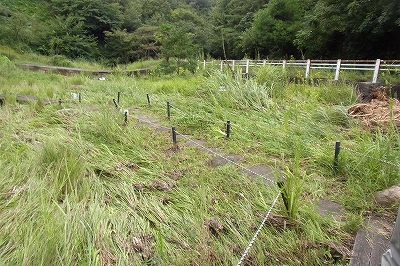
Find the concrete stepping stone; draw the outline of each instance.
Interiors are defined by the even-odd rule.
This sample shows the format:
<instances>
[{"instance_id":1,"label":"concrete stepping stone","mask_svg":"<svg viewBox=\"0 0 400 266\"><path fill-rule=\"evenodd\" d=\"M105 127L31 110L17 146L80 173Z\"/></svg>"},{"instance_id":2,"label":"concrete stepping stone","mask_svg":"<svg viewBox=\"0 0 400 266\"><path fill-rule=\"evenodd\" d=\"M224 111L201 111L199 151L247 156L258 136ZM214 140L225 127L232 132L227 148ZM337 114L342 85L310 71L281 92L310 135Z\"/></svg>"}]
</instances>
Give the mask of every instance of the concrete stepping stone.
<instances>
[{"instance_id":1,"label":"concrete stepping stone","mask_svg":"<svg viewBox=\"0 0 400 266\"><path fill-rule=\"evenodd\" d=\"M146 126L156 128L160 128L161 126L154 118L141 114L139 114L138 117L138 123L137 121L136 125L141 126Z\"/></svg>"},{"instance_id":2,"label":"concrete stepping stone","mask_svg":"<svg viewBox=\"0 0 400 266\"><path fill-rule=\"evenodd\" d=\"M247 170L243 169L243 173L244 172L251 178L260 178L264 177L265 180L268 184L275 185L277 180L275 174L274 169L267 165L253 165L255 166L246 167Z\"/></svg>"},{"instance_id":3,"label":"concrete stepping stone","mask_svg":"<svg viewBox=\"0 0 400 266\"><path fill-rule=\"evenodd\" d=\"M350 266L373 266L380 265L382 256L390 246L390 236L393 229L393 223L391 224L384 220L375 216L371 216L367 222L365 229L359 229L356 236L353 248L353 255L350 261Z\"/></svg>"},{"instance_id":4,"label":"concrete stepping stone","mask_svg":"<svg viewBox=\"0 0 400 266\"><path fill-rule=\"evenodd\" d=\"M256 165L246 168L250 170L251 171L248 171L244 170L246 174L250 177L258 177L259 175L271 178L271 179L275 179L274 173L274 169L266 165Z\"/></svg>"},{"instance_id":5,"label":"concrete stepping stone","mask_svg":"<svg viewBox=\"0 0 400 266\"><path fill-rule=\"evenodd\" d=\"M340 204L332 201L323 199L319 199L316 205L317 210L320 216L325 217L330 217L337 221L340 221L344 219L344 214Z\"/></svg>"},{"instance_id":6,"label":"concrete stepping stone","mask_svg":"<svg viewBox=\"0 0 400 266\"><path fill-rule=\"evenodd\" d=\"M38 101L38 98L36 96L26 95L21 94L17 94L16 97L16 101L21 103L22 102L37 101Z\"/></svg>"},{"instance_id":7,"label":"concrete stepping stone","mask_svg":"<svg viewBox=\"0 0 400 266\"><path fill-rule=\"evenodd\" d=\"M238 162L241 158L241 155L235 154L226 154L228 155L223 155L223 157L218 156L212 159L209 163L212 167L216 167L225 165L226 164L230 163L230 161L234 162Z\"/></svg>"}]
</instances>

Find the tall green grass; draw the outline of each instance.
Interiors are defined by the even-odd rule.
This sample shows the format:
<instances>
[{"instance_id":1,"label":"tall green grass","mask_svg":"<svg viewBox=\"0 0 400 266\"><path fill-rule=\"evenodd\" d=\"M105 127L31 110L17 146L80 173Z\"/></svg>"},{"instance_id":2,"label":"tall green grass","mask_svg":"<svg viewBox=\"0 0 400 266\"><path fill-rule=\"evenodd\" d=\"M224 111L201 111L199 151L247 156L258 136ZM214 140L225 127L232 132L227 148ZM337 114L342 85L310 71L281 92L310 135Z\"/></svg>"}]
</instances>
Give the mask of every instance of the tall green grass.
<instances>
[{"instance_id":1,"label":"tall green grass","mask_svg":"<svg viewBox=\"0 0 400 266\"><path fill-rule=\"evenodd\" d=\"M129 77L121 73L107 76L105 81L86 75L65 76L23 71L11 60L0 65L0 93L7 93L6 104L0 108L0 249L0 264L9 265L229 265L236 264L280 190L260 177L249 176L240 166L229 164L215 168L209 162L216 156L205 152L199 147L187 145L184 138L178 139L178 148L174 148L169 131L160 132L138 121L139 114L151 117L164 128L174 127L191 139L204 139L206 146L223 150L220 154L241 154L238 164L247 167L264 164L274 169L274 178L286 177L285 193L289 204L289 212L280 198L246 259L249 265L318 265L327 264L346 265L346 259L339 261L333 257L328 246L322 243L346 241L359 227L366 211L388 212L374 205L370 195L397 182L399 168L385 167L379 158L398 164L399 134L393 130L389 133L367 132L361 129L356 121L347 116L347 107L356 101L355 89L344 84L299 85L289 83L280 68L260 68L253 78L215 72L159 77ZM339 201L345 210L346 221L341 222L319 216L314 205L321 198ZM17 103L14 94L34 95L40 98L65 99L63 104L45 105L41 102ZM343 147L340 154L338 172L333 171L334 143L341 139ZM232 123L231 137L226 138L224 124L229 119ZM166 119L166 100L173 104L171 120ZM71 92L82 94L82 103L71 100ZM117 97L117 92L122 92L118 109L111 100ZM129 109L129 122L124 124L123 109ZM147 104L146 93L150 96L151 104Z\"/></svg>"}]
</instances>

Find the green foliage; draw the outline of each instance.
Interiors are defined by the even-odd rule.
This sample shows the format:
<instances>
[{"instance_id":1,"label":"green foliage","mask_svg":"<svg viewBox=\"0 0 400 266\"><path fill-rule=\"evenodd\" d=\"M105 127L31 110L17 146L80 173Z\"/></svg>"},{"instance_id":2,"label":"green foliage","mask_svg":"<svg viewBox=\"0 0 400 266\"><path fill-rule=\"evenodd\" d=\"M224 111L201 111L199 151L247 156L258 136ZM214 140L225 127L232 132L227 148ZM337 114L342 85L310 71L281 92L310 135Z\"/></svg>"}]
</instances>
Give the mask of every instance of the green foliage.
<instances>
[{"instance_id":1,"label":"green foliage","mask_svg":"<svg viewBox=\"0 0 400 266\"><path fill-rule=\"evenodd\" d=\"M105 1L99 0L51 0L51 8L55 15L67 18L72 16L76 20L84 22L84 30L102 40L103 38L103 32L108 30L119 28L123 22L123 17L120 4L116 1L110 0Z\"/></svg>"},{"instance_id":2,"label":"green foliage","mask_svg":"<svg viewBox=\"0 0 400 266\"><path fill-rule=\"evenodd\" d=\"M66 18L60 17L55 20L56 24L52 25L53 29L48 38L42 45L40 49L42 52L48 55L63 55L72 58L86 57L89 58L96 55L96 41L94 37L86 34L84 27L84 21L78 19L77 17L70 16Z\"/></svg>"},{"instance_id":3,"label":"green foliage","mask_svg":"<svg viewBox=\"0 0 400 266\"><path fill-rule=\"evenodd\" d=\"M131 55L133 39L132 35L127 33L126 30L122 31L116 30L112 32L105 31L105 43L103 51L104 57L108 59L111 65L124 64L129 64L132 60L132 55Z\"/></svg>"},{"instance_id":4,"label":"green foliage","mask_svg":"<svg viewBox=\"0 0 400 266\"><path fill-rule=\"evenodd\" d=\"M400 31L400 26L398 21L400 4L395 1L391 1L383 0L372 3L368 1L357 1L349 0L340 2L328 0L319 0L307 14L303 23L302 29L297 33L296 42L298 46L305 54L308 58L313 57L341 57L361 59L379 58L386 57L390 58L395 56L395 47L399 45L400 40L397 36ZM381 42L386 38L390 38L389 42ZM367 47L363 45L367 43Z\"/></svg>"},{"instance_id":5,"label":"green foliage","mask_svg":"<svg viewBox=\"0 0 400 266\"><path fill-rule=\"evenodd\" d=\"M160 32L157 33L158 40L161 44L162 57L165 61L162 67L167 70L174 68L178 75L181 71L181 68L186 69L193 73L197 67L196 57L198 54L198 50L197 46L193 42L193 35L182 30L182 29L170 24L163 24L160 28ZM174 65L170 61L170 59L175 61Z\"/></svg>"},{"instance_id":6,"label":"green foliage","mask_svg":"<svg viewBox=\"0 0 400 266\"><path fill-rule=\"evenodd\" d=\"M135 30L132 34L132 39L133 41L131 55L134 59L141 59L148 60L151 58L156 59L160 51L160 44L157 40L156 36L156 32L158 32L158 27L154 26L142 26Z\"/></svg>"},{"instance_id":7,"label":"green foliage","mask_svg":"<svg viewBox=\"0 0 400 266\"><path fill-rule=\"evenodd\" d=\"M253 57L258 54L263 58L270 56L274 58L287 58L291 55L298 55L298 53L293 42L296 32L301 28L300 24L304 10L307 3L299 0L292 0L288 1L282 0L271 0L266 6L266 8L259 10L255 15L252 27L245 35L244 43L245 51Z\"/></svg>"},{"instance_id":8,"label":"green foliage","mask_svg":"<svg viewBox=\"0 0 400 266\"><path fill-rule=\"evenodd\" d=\"M72 61L68 60L65 56L60 55L57 55L50 57L50 63L55 66L68 67L73 67Z\"/></svg>"}]
</instances>

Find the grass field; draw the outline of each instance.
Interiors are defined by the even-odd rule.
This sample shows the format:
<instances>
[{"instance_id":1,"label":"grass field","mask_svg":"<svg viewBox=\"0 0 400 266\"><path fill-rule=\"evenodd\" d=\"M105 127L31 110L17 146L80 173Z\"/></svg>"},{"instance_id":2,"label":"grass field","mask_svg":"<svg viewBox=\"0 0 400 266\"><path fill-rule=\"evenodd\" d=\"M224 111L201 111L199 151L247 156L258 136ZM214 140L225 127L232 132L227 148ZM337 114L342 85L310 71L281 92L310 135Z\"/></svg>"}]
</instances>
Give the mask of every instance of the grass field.
<instances>
[{"instance_id":1,"label":"grass field","mask_svg":"<svg viewBox=\"0 0 400 266\"><path fill-rule=\"evenodd\" d=\"M8 95L0 111L0 265L236 265L267 213L271 211L269 218L243 261L243 265L346 265L349 258L334 254L331 243L347 246L362 223L366 214L372 212L382 216L395 213L396 208L384 209L374 204L373 193L399 183L399 168L379 160L384 160L399 165L399 134L394 128L371 132L361 127L358 122L347 115L347 108L358 100L353 87L344 84L309 86L288 83L285 73L276 68L259 68L250 80L217 71L166 76L127 77L122 72L107 76L103 82L91 75L62 76L54 73L28 72L19 68L4 54L0 58L0 93ZM259 176L249 176L245 169L258 165L267 165L275 171L268 178L286 180L283 191L289 203L286 209L277 186ZM315 205L322 198L340 203L344 210L344 219L339 221L318 215ZM222 155L240 155L239 161L214 168L209 162L217 156L198 146L189 144L188 140L203 140L206 148L218 148ZM334 145L337 140L342 144L337 172L333 170ZM34 95L40 100L18 103L16 94ZM170 126L175 126L178 133L177 147L172 144ZM225 137L225 123L229 120L232 124L230 138ZM81 103L71 98L71 93L82 94ZM113 105L119 91L121 96L118 109ZM167 101L171 104L171 118L167 119ZM55 99L55 103L46 106L42 99ZM128 123L124 123L124 110L129 110ZM143 121L151 118L156 128ZM148 93L151 103L146 102Z\"/></svg>"}]
</instances>

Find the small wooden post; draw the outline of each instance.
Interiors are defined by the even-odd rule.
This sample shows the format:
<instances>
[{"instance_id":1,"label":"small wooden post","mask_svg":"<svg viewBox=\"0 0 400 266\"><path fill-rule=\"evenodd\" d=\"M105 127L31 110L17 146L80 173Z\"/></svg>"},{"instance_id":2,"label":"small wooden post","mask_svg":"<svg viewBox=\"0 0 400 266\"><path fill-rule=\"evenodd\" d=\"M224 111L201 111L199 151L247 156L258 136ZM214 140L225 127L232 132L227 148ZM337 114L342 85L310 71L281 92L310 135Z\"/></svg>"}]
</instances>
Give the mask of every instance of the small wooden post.
<instances>
[{"instance_id":1,"label":"small wooden post","mask_svg":"<svg viewBox=\"0 0 400 266\"><path fill-rule=\"evenodd\" d=\"M305 79L308 79L309 77L311 65L311 60L309 59L308 58L306 68Z\"/></svg>"},{"instance_id":2,"label":"small wooden post","mask_svg":"<svg viewBox=\"0 0 400 266\"><path fill-rule=\"evenodd\" d=\"M286 210L289 211L288 202L286 195L286 192L284 188L285 182L281 181L279 181L278 180L277 185L281 191L282 200L283 200Z\"/></svg>"},{"instance_id":3,"label":"small wooden post","mask_svg":"<svg viewBox=\"0 0 400 266\"><path fill-rule=\"evenodd\" d=\"M124 124L127 125L128 119L128 110L124 110Z\"/></svg>"},{"instance_id":4,"label":"small wooden post","mask_svg":"<svg viewBox=\"0 0 400 266\"><path fill-rule=\"evenodd\" d=\"M264 58L263 62L263 66L266 66L266 60Z\"/></svg>"},{"instance_id":5,"label":"small wooden post","mask_svg":"<svg viewBox=\"0 0 400 266\"><path fill-rule=\"evenodd\" d=\"M335 77L334 81L335 80L336 82L339 78L340 71L341 65L341 59L338 59L337 62Z\"/></svg>"},{"instance_id":6,"label":"small wooden post","mask_svg":"<svg viewBox=\"0 0 400 266\"><path fill-rule=\"evenodd\" d=\"M379 59L377 59L375 64L374 73L372 81L372 83L377 83L379 73L381 60Z\"/></svg>"},{"instance_id":7,"label":"small wooden post","mask_svg":"<svg viewBox=\"0 0 400 266\"><path fill-rule=\"evenodd\" d=\"M235 71L235 60L232 60L232 71Z\"/></svg>"},{"instance_id":8,"label":"small wooden post","mask_svg":"<svg viewBox=\"0 0 400 266\"><path fill-rule=\"evenodd\" d=\"M148 103L149 106L150 104L150 99L149 94L146 94L147 99Z\"/></svg>"},{"instance_id":9,"label":"small wooden post","mask_svg":"<svg viewBox=\"0 0 400 266\"><path fill-rule=\"evenodd\" d=\"M247 77L249 73L249 68L250 62L248 59L246 62L246 73Z\"/></svg>"},{"instance_id":10,"label":"small wooden post","mask_svg":"<svg viewBox=\"0 0 400 266\"><path fill-rule=\"evenodd\" d=\"M170 121L170 114L171 116L170 109L170 104L171 103L167 102L167 116Z\"/></svg>"},{"instance_id":11,"label":"small wooden post","mask_svg":"<svg viewBox=\"0 0 400 266\"><path fill-rule=\"evenodd\" d=\"M226 137L229 138L230 137L230 133L231 125L230 121L228 120L226 124Z\"/></svg>"},{"instance_id":12,"label":"small wooden post","mask_svg":"<svg viewBox=\"0 0 400 266\"><path fill-rule=\"evenodd\" d=\"M174 146L178 145L177 144L177 140L175 127L172 127L172 137Z\"/></svg>"},{"instance_id":13,"label":"small wooden post","mask_svg":"<svg viewBox=\"0 0 400 266\"><path fill-rule=\"evenodd\" d=\"M223 69L223 60L221 60L220 65L220 70L222 73Z\"/></svg>"},{"instance_id":14,"label":"small wooden post","mask_svg":"<svg viewBox=\"0 0 400 266\"><path fill-rule=\"evenodd\" d=\"M203 70L207 69L206 68L206 60L203 60Z\"/></svg>"},{"instance_id":15,"label":"small wooden post","mask_svg":"<svg viewBox=\"0 0 400 266\"><path fill-rule=\"evenodd\" d=\"M340 141L336 141L335 146L334 162L333 167L335 173L337 172L338 168L338 158L340 150Z\"/></svg>"},{"instance_id":16,"label":"small wooden post","mask_svg":"<svg viewBox=\"0 0 400 266\"><path fill-rule=\"evenodd\" d=\"M286 69L286 65L287 61L285 60L283 60L282 65L282 69Z\"/></svg>"}]
</instances>

